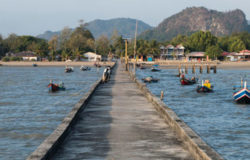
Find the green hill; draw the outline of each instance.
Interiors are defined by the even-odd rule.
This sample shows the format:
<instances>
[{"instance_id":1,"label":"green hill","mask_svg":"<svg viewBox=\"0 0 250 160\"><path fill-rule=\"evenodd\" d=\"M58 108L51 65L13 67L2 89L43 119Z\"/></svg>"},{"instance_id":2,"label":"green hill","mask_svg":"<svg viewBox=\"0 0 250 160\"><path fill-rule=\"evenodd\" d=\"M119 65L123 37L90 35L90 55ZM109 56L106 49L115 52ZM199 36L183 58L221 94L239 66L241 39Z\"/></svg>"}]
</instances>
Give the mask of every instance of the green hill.
<instances>
[{"instance_id":1,"label":"green hill","mask_svg":"<svg viewBox=\"0 0 250 160\"><path fill-rule=\"evenodd\" d=\"M103 20L96 20L89 22L88 23L87 27L91 32L94 36L96 38L97 38L101 35L105 35L109 37L111 37L112 34L114 30L117 30L119 35L121 35L124 37L128 38L132 38L134 37L136 21L135 19L125 18L115 18L117 19ZM139 34L147 30L152 29L152 27L142 21L138 20L138 34ZM46 31L46 32L37 36L37 37L49 40L54 35L60 35L60 31L54 32L50 31Z\"/></svg>"}]
</instances>

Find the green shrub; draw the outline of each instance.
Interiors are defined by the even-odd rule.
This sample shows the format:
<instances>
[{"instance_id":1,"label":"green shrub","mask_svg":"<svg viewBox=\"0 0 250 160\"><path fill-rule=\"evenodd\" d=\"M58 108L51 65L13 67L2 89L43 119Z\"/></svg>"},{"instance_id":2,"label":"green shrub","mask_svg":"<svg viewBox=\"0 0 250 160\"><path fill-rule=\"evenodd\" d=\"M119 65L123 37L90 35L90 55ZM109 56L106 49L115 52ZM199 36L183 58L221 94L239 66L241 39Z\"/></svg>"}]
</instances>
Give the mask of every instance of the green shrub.
<instances>
[{"instance_id":1,"label":"green shrub","mask_svg":"<svg viewBox=\"0 0 250 160\"><path fill-rule=\"evenodd\" d=\"M10 57L10 61L19 61L23 58L18 57Z\"/></svg>"},{"instance_id":2,"label":"green shrub","mask_svg":"<svg viewBox=\"0 0 250 160\"><path fill-rule=\"evenodd\" d=\"M10 61L10 58L6 56L2 58L2 61L6 62Z\"/></svg>"}]
</instances>

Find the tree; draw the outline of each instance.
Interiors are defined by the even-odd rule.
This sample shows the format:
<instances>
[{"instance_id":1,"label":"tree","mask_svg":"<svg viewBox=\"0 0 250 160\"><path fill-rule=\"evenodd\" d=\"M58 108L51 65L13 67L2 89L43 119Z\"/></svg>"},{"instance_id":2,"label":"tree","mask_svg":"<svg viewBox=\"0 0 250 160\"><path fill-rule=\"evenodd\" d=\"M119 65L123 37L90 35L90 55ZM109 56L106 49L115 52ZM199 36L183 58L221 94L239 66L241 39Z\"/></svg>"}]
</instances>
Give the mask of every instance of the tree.
<instances>
[{"instance_id":1,"label":"tree","mask_svg":"<svg viewBox=\"0 0 250 160\"><path fill-rule=\"evenodd\" d=\"M245 50L246 48L246 47L243 41L237 38L232 41L231 42L229 46L229 51L232 52L238 52L242 50Z\"/></svg>"},{"instance_id":2,"label":"tree","mask_svg":"<svg viewBox=\"0 0 250 160\"><path fill-rule=\"evenodd\" d=\"M4 41L8 49L7 53L8 52L15 52L17 50L18 42L18 36L17 35L12 33L12 34L9 35Z\"/></svg>"},{"instance_id":3,"label":"tree","mask_svg":"<svg viewBox=\"0 0 250 160\"><path fill-rule=\"evenodd\" d=\"M214 46L209 46L206 50L206 54L208 55L210 59L216 59L220 56L223 51L218 45L212 45Z\"/></svg>"},{"instance_id":4,"label":"tree","mask_svg":"<svg viewBox=\"0 0 250 160\"><path fill-rule=\"evenodd\" d=\"M125 42L122 36L119 36L115 39L114 40L112 46L114 49L115 54L118 56L120 56L123 52L125 48Z\"/></svg>"},{"instance_id":5,"label":"tree","mask_svg":"<svg viewBox=\"0 0 250 160\"><path fill-rule=\"evenodd\" d=\"M77 57L77 59L80 59L81 54L85 52L92 51L94 50L92 43L91 44L89 40L94 40L94 38L91 32L85 28L86 24L82 24L82 22L79 27L77 27L71 35L69 40L68 42L68 46L70 50L70 51L74 57Z\"/></svg>"},{"instance_id":6,"label":"tree","mask_svg":"<svg viewBox=\"0 0 250 160\"><path fill-rule=\"evenodd\" d=\"M48 43L51 57L52 61L54 60L54 57L58 48L58 36L56 35L52 37Z\"/></svg>"},{"instance_id":7,"label":"tree","mask_svg":"<svg viewBox=\"0 0 250 160\"><path fill-rule=\"evenodd\" d=\"M197 32L193 34L188 38L188 42L187 44L191 51L205 51L209 46L216 45L217 41L217 37L214 36L210 33L212 32L206 32L201 31Z\"/></svg>"},{"instance_id":8,"label":"tree","mask_svg":"<svg viewBox=\"0 0 250 160\"><path fill-rule=\"evenodd\" d=\"M108 37L104 35L101 35L96 41L96 50L98 54L105 55L105 56L108 55L108 54L110 50L110 43Z\"/></svg>"},{"instance_id":9,"label":"tree","mask_svg":"<svg viewBox=\"0 0 250 160\"><path fill-rule=\"evenodd\" d=\"M1 34L0 35L0 60L2 56L3 58L5 55L4 54L5 52L4 41Z\"/></svg>"}]
</instances>

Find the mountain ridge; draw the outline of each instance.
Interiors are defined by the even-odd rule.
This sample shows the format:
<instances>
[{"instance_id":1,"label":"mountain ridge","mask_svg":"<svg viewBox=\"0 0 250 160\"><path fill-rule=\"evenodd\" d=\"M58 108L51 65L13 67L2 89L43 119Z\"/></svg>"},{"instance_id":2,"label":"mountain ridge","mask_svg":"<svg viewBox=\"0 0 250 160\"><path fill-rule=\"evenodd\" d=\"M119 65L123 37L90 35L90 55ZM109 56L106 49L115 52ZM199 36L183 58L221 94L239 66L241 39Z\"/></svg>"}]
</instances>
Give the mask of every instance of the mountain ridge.
<instances>
[{"instance_id":1,"label":"mountain ridge","mask_svg":"<svg viewBox=\"0 0 250 160\"><path fill-rule=\"evenodd\" d=\"M115 19L110 19L106 20L98 19L88 22L86 28L90 30L94 37L97 38L101 36L101 35L105 35L110 38L111 37L114 30L117 30L118 34L123 36L124 37L129 38L133 38L134 36L136 22L136 19L128 18L113 18ZM38 38L49 40L55 35L60 35L61 31L46 31L42 34L37 35ZM144 22L140 20L137 20L138 22L138 34L139 34L147 30L152 29L152 27ZM73 30L75 29L70 28Z\"/></svg>"},{"instance_id":2,"label":"mountain ridge","mask_svg":"<svg viewBox=\"0 0 250 160\"><path fill-rule=\"evenodd\" d=\"M250 27L246 18L244 12L238 9L231 11L225 12L221 12L214 10L210 10L204 7L189 7L176 14L173 15L165 19L156 27L151 30L146 31L142 33L139 37L141 39L151 40L154 39L161 41L165 41L171 39L179 34L189 35L197 31L209 31L216 36L220 36L229 35L235 32L250 31Z\"/></svg>"}]
</instances>

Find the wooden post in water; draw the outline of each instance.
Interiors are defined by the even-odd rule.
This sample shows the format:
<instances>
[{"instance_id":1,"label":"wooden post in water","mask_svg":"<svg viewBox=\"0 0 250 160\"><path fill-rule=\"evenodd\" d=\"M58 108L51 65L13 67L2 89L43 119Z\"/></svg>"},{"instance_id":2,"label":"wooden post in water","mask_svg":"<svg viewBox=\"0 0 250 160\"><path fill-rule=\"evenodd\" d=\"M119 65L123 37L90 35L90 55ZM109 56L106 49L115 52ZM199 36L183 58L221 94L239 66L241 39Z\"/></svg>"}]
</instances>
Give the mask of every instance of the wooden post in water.
<instances>
[{"instance_id":1,"label":"wooden post in water","mask_svg":"<svg viewBox=\"0 0 250 160\"><path fill-rule=\"evenodd\" d=\"M210 66L211 65L207 64L207 72L209 75L210 71Z\"/></svg>"},{"instance_id":2,"label":"wooden post in water","mask_svg":"<svg viewBox=\"0 0 250 160\"><path fill-rule=\"evenodd\" d=\"M215 64L214 68L214 72L216 75L217 71L217 66Z\"/></svg>"},{"instance_id":3,"label":"wooden post in water","mask_svg":"<svg viewBox=\"0 0 250 160\"><path fill-rule=\"evenodd\" d=\"M185 74L188 74L188 68L186 64L185 67Z\"/></svg>"},{"instance_id":4,"label":"wooden post in water","mask_svg":"<svg viewBox=\"0 0 250 160\"><path fill-rule=\"evenodd\" d=\"M192 73L195 74L195 64L193 64L192 69Z\"/></svg>"},{"instance_id":5,"label":"wooden post in water","mask_svg":"<svg viewBox=\"0 0 250 160\"><path fill-rule=\"evenodd\" d=\"M200 66L200 74L202 74L203 70L203 66L201 64Z\"/></svg>"},{"instance_id":6,"label":"wooden post in water","mask_svg":"<svg viewBox=\"0 0 250 160\"><path fill-rule=\"evenodd\" d=\"M161 90L161 95L160 99L163 100L164 94L163 90L162 92Z\"/></svg>"}]
</instances>

